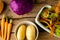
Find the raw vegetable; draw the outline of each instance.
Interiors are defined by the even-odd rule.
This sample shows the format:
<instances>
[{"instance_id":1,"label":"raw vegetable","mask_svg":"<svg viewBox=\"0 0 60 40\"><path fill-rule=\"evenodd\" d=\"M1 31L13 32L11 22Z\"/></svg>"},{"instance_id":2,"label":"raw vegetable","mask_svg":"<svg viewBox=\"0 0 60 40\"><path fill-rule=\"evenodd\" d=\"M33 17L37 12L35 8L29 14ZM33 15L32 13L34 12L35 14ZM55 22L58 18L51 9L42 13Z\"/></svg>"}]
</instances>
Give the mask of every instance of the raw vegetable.
<instances>
[{"instance_id":1,"label":"raw vegetable","mask_svg":"<svg viewBox=\"0 0 60 40\"><path fill-rule=\"evenodd\" d=\"M48 18L50 18L50 19L54 17L54 13L51 13L51 16L50 14Z\"/></svg>"},{"instance_id":2,"label":"raw vegetable","mask_svg":"<svg viewBox=\"0 0 60 40\"><path fill-rule=\"evenodd\" d=\"M52 29L50 24L47 22L43 20L40 20L40 22L43 22L47 24L48 26L46 27L50 27L48 28Z\"/></svg>"},{"instance_id":3,"label":"raw vegetable","mask_svg":"<svg viewBox=\"0 0 60 40\"><path fill-rule=\"evenodd\" d=\"M59 8L60 6L60 0L57 5Z\"/></svg>"},{"instance_id":4,"label":"raw vegetable","mask_svg":"<svg viewBox=\"0 0 60 40\"><path fill-rule=\"evenodd\" d=\"M60 5L60 1L59 1L55 10L56 13L59 13Z\"/></svg>"},{"instance_id":5,"label":"raw vegetable","mask_svg":"<svg viewBox=\"0 0 60 40\"><path fill-rule=\"evenodd\" d=\"M12 19L10 19L10 21L8 25L7 37L7 40L9 40L10 36L10 34L12 27Z\"/></svg>"},{"instance_id":6,"label":"raw vegetable","mask_svg":"<svg viewBox=\"0 0 60 40\"><path fill-rule=\"evenodd\" d=\"M56 28L55 33L56 35L60 37L60 26Z\"/></svg>"},{"instance_id":7,"label":"raw vegetable","mask_svg":"<svg viewBox=\"0 0 60 40\"><path fill-rule=\"evenodd\" d=\"M17 39L20 40L24 40L25 39L26 29L26 25L20 25L18 30L17 33Z\"/></svg>"},{"instance_id":8,"label":"raw vegetable","mask_svg":"<svg viewBox=\"0 0 60 40\"><path fill-rule=\"evenodd\" d=\"M51 30L50 28L51 32L50 30L50 35L53 36L55 30L55 26L51 26Z\"/></svg>"},{"instance_id":9,"label":"raw vegetable","mask_svg":"<svg viewBox=\"0 0 60 40\"><path fill-rule=\"evenodd\" d=\"M56 7L55 12L58 13L59 13L59 7Z\"/></svg>"},{"instance_id":10,"label":"raw vegetable","mask_svg":"<svg viewBox=\"0 0 60 40\"><path fill-rule=\"evenodd\" d=\"M0 0L0 15L3 10L4 6L4 5L2 1Z\"/></svg>"},{"instance_id":11,"label":"raw vegetable","mask_svg":"<svg viewBox=\"0 0 60 40\"><path fill-rule=\"evenodd\" d=\"M60 25L55 25L56 29L58 27L60 27Z\"/></svg>"},{"instance_id":12,"label":"raw vegetable","mask_svg":"<svg viewBox=\"0 0 60 40\"><path fill-rule=\"evenodd\" d=\"M4 36L4 40L6 40L8 28L8 18L6 17L5 27Z\"/></svg>"},{"instance_id":13,"label":"raw vegetable","mask_svg":"<svg viewBox=\"0 0 60 40\"><path fill-rule=\"evenodd\" d=\"M53 5L53 7L52 5L49 11L51 11L49 12L55 13L55 8L57 8Z\"/></svg>"},{"instance_id":14,"label":"raw vegetable","mask_svg":"<svg viewBox=\"0 0 60 40\"><path fill-rule=\"evenodd\" d=\"M46 9L41 13L43 18L48 18L49 16L49 11Z\"/></svg>"},{"instance_id":15,"label":"raw vegetable","mask_svg":"<svg viewBox=\"0 0 60 40\"><path fill-rule=\"evenodd\" d=\"M35 27L32 25L28 25L27 29L26 30L26 34L27 40L35 40Z\"/></svg>"},{"instance_id":16,"label":"raw vegetable","mask_svg":"<svg viewBox=\"0 0 60 40\"><path fill-rule=\"evenodd\" d=\"M49 10L47 8L44 8L44 10L41 12L42 15L39 16L40 17L39 20L44 26L50 30L50 34L53 36L54 33L55 33L55 30L59 30L60 28L57 29L58 26L60 26L60 19L59 18L60 18L60 13L59 13L59 10L60 10L60 0L59 3L57 4L57 6L54 7L54 6L51 6L51 8ZM56 34L58 36L60 35L60 33L59 33L60 31L57 32L57 31L56 31ZM48 25L46 26L46 24ZM45 24L45 25L44 24ZM58 25L57 25L58 24Z\"/></svg>"},{"instance_id":17,"label":"raw vegetable","mask_svg":"<svg viewBox=\"0 0 60 40\"><path fill-rule=\"evenodd\" d=\"M0 33L0 37L2 37L2 40L9 40L11 30L12 24L12 20L8 20L10 19L7 17L6 18L6 22L5 20L5 16L4 14L1 20L1 28ZM10 22L9 23L9 21L10 21Z\"/></svg>"},{"instance_id":18,"label":"raw vegetable","mask_svg":"<svg viewBox=\"0 0 60 40\"><path fill-rule=\"evenodd\" d=\"M11 7L12 11L19 15L25 14L26 13L30 11L31 11L33 5L32 2L33 4L32 0L12 0L10 4L10 9Z\"/></svg>"},{"instance_id":19,"label":"raw vegetable","mask_svg":"<svg viewBox=\"0 0 60 40\"><path fill-rule=\"evenodd\" d=\"M1 26L2 38L4 37L4 33L5 23L5 15L3 15L1 22Z\"/></svg>"}]
</instances>

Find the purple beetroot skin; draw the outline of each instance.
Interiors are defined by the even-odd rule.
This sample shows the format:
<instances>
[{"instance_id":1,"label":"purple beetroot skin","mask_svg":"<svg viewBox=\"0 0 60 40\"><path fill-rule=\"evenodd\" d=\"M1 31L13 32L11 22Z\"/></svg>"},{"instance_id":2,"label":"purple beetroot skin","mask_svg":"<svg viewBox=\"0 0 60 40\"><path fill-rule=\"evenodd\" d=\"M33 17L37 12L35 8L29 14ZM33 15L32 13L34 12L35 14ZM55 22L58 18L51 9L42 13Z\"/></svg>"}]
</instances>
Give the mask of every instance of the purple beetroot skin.
<instances>
[{"instance_id":1,"label":"purple beetroot skin","mask_svg":"<svg viewBox=\"0 0 60 40\"><path fill-rule=\"evenodd\" d=\"M25 14L26 13L30 11L31 11L32 7L33 7L33 3L32 0L12 0L10 4L10 9L11 7L12 11L19 15Z\"/></svg>"}]
</instances>

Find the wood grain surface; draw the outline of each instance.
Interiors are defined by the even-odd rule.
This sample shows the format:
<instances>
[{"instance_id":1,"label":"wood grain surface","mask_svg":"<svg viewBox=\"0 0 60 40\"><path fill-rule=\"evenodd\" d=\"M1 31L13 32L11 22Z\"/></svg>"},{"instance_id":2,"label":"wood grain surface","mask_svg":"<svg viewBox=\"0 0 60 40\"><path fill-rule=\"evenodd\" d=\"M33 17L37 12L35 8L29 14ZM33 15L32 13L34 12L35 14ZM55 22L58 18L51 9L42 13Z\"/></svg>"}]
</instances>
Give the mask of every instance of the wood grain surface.
<instances>
[{"instance_id":1,"label":"wood grain surface","mask_svg":"<svg viewBox=\"0 0 60 40\"><path fill-rule=\"evenodd\" d=\"M13 26L11 34L10 40L16 40L15 33L17 27L15 26L18 24L22 21L28 20L29 21L35 22L35 18L37 14L42 7L47 4L52 5L57 5L55 4L59 1L57 0L40 0L42 1L38 0L33 0L36 1L37 1L34 5L33 9L31 9L33 10L28 13L23 15L18 15L11 11L9 5L11 1L12 0L2 0L6 3L5 7L6 5L5 9L0 16L0 20L1 22L2 15L5 14L5 15L11 17L9 18L13 19ZM50 33L44 32L46 31L40 32L39 30L39 35L38 40L60 40L60 39L56 37L52 37L48 34ZM1 37L0 39L1 40Z\"/></svg>"}]
</instances>

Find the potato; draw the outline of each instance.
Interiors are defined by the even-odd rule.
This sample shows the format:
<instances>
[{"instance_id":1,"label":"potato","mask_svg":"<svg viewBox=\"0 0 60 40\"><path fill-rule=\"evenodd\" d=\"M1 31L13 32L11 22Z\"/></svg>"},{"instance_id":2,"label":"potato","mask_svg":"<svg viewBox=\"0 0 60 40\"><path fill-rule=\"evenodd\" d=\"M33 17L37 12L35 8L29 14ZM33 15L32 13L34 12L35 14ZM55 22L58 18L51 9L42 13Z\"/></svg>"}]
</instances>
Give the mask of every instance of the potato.
<instances>
[{"instance_id":1,"label":"potato","mask_svg":"<svg viewBox=\"0 0 60 40\"><path fill-rule=\"evenodd\" d=\"M26 34L27 40L35 40L35 27L33 25L29 25L26 30Z\"/></svg>"},{"instance_id":2,"label":"potato","mask_svg":"<svg viewBox=\"0 0 60 40\"><path fill-rule=\"evenodd\" d=\"M20 40L24 40L26 35L26 26L25 25L21 25L18 30L17 33L17 39Z\"/></svg>"}]
</instances>

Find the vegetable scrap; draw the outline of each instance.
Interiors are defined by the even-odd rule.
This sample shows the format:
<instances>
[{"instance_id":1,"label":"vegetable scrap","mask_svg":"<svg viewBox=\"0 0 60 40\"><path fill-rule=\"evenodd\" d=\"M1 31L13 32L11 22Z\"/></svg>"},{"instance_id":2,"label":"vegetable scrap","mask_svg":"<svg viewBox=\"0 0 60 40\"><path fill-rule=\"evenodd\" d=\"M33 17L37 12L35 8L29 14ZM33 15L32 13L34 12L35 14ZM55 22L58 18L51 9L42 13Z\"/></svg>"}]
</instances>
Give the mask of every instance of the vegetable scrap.
<instances>
[{"instance_id":1,"label":"vegetable scrap","mask_svg":"<svg viewBox=\"0 0 60 40\"><path fill-rule=\"evenodd\" d=\"M41 13L40 17L39 15L40 19L39 17L39 22L43 24L44 26L50 30L50 33L53 37L54 32L57 36L60 36L60 11L59 13L60 9L60 5L59 7L60 3L60 0L58 4L56 5L58 6L51 6L51 8L47 8L45 7Z\"/></svg>"}]
</instances>

